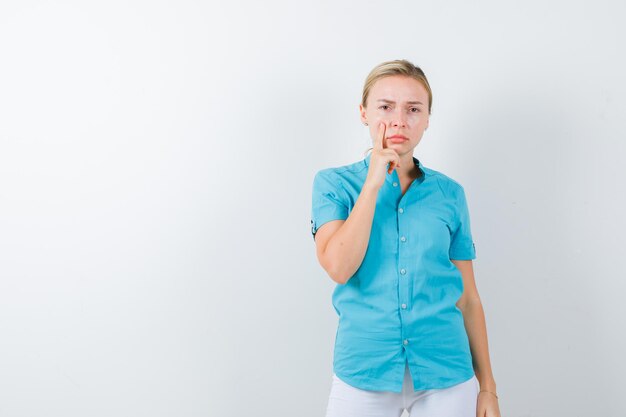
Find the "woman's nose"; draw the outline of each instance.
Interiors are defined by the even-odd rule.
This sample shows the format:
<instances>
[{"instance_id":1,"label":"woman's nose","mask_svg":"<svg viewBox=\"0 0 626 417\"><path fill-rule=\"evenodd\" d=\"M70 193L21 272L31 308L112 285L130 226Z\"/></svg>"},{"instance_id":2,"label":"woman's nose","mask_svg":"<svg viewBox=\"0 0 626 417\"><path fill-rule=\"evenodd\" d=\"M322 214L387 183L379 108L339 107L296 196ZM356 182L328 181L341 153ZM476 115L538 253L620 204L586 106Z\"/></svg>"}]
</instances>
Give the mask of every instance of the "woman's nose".
<instances>
[{"instance_id":1,"label":"woman's nose","mask_svg":"<svg viewBox=\"0 0 626 417\"><path fill-rule=\"evenodd\" d=\"M394 127L405 127L406 123L406 119L402 112L394 114L391 117L390 124Z\"/></svg>"}]
</instances>

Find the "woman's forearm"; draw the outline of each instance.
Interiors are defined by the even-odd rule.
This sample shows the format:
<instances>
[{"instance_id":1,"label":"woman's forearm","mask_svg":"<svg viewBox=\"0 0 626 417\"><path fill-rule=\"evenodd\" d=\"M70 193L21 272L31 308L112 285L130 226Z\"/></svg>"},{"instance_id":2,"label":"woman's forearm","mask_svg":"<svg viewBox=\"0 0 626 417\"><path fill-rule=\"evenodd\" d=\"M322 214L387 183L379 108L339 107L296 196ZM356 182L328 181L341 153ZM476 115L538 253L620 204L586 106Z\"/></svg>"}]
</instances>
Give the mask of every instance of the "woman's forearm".
<instances>
[{"instance_id":1,"label":"woman's forearm","mask_svg":"<svg viewBox=\"0 0 626 417\"><path fill-rule=\"evenodd\" d=\"M361 264L363 260L368 246L378 193L378 189L369 187L365 185L359 195L351 212L346 220L329 240L324 251L324 255L327 259L329 264L328 273L333 280L344 285L354 274Z\"/></svg>"},{"instance_id":2,"label":"woman's forearm","mask_svg":"<svg viewBox=\"0 0 626 417\"><path fill-rule=\"evenodd\" d=\"M475 373L480 384L480 388L494 392L496 392L496 384L493 375L489 356L487 332L484 312L480 298L469 301L462 311L464 319L466 331L468 335Z\"/></svg>"}]
</instances>

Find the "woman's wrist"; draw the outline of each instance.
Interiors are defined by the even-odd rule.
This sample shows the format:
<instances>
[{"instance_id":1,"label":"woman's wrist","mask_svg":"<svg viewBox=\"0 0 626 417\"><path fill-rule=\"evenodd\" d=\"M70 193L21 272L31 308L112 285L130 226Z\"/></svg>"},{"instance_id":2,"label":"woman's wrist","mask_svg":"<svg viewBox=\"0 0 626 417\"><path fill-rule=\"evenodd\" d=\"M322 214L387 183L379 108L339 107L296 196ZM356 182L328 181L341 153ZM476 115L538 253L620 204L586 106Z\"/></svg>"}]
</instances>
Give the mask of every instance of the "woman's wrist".
<instances>
[{"instance_id":1,"label":"woman's wrist","mask_svg":"<svg viewBox=\"0 0 626 417\"><path fill-rule=\"evenodd\" d=\"M486 390L490 391L497 392L497 388L495 382L493 381L489 381L491 382L480 382L479 385L481 390Z\"/></svg>"},{"instance_id":2,"label":"woman's wrist","mask_svg":"<svg viewBox=\"0 0 626 417\"><path fill-rule=\"evenodd\" d=\"M478 376L480 390L479 393L483 393L484 392L489 394L487 395L492 395L498 398L495 380L494 380L492 376L480 378L482 377Z\"/></svg>"},{"instance_id":3,"label":"woman's wrist","mask_svg":"<svg viewBox=\"0 0 626 417\"><path fill-rule=\"evenodd\" d=\"M482 390L479 391L479 395L481 393L485 393L490 394L494 396L495 396L496 399L498 399L498 395L493 391L480 389Z\"/></svg>"},{"instance_id":4,"label":"woman's wrist","mask_svg":"<svg viewBox=\"0 0 626 417\"><path fill-rule=\"evenodd\" d=\"M379 187L373 186L371 185L366 181L363 186L361 192L361 194L368 194L377 195L379 190Z\"/></svg>"},{"instance_id":5,"label":"woman's wrist","mask_svg":"<svg viewBox=\"0 0 626 417\"><path fill-rule=\"evenodd\" d=\"M491 372L485 372L481 373L475 370L475 374L479 384L481 390L489 390L487 391L497 392L496 382Z\"/></svg>"}]
</instances>

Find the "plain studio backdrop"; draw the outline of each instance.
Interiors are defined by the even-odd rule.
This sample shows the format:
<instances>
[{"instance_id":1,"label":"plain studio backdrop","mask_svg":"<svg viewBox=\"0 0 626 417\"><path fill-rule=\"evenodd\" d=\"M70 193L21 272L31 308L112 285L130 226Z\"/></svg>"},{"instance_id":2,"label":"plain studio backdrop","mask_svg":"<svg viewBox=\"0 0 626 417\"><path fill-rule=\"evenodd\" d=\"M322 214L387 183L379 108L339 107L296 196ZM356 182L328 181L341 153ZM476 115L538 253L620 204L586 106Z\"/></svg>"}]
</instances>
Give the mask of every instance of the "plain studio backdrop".
<instances>
[{"instance_id":1,"label":"plain studio backdrop","mask_svg":"<svg viewBox=\"0 0 626 417\"><path fill-rule=\"evenodd\" d=\"M414 153L426 166L451 176L465 186L477 253L476 280L486 313L491 357L503 417L625 416L623 399L626 341L626 274L622 263L626 232L626 126L623 2L613 1L580 2L535 0L514 2L281 2L111 1L2 1L0 12L0 417L198 416L323 416L330 388L336 318L330 299L334 284L317 262L310 226L312 180L318 169L359 161L372 142L357 113L366 73L382 61L406 58L424 69L434 92L431 124Z\"/></svg>"}]
</instances>

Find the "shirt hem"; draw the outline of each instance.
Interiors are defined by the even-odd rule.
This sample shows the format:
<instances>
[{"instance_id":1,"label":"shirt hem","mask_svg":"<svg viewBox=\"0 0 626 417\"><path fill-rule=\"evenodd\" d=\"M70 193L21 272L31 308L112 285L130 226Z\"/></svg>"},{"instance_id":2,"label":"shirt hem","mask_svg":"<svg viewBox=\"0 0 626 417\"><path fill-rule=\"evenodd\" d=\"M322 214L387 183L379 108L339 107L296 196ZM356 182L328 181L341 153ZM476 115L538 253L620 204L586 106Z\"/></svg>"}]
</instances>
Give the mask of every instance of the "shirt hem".
<instances>
[{"instance_id":1,"label":"shirt hem","mask_svg":"<svg viewBox=\"0 0 626 417\"><path fill-rule=\"evenodd\" d=\"M355 388L371 391L382 391L398 393L402 393L403 381L399 384L385 383L369 378L361 378L357 379L348 377L341 373L333 372L333 374L347 384ZM472 372L453 379L447 379L439 383L429 384L417 384L413 381L413 391L419 391L449 388L468 381L476 374L472 371Z\"/></svg>"}]
</instances>

